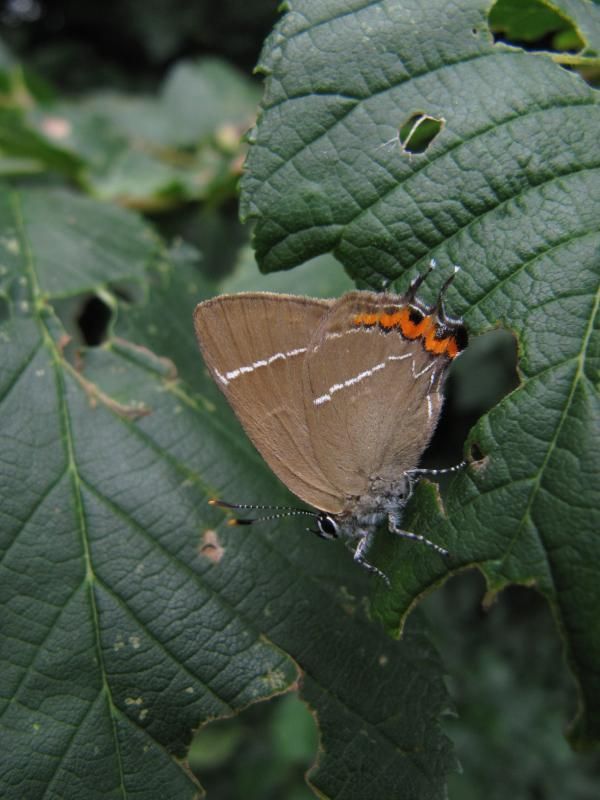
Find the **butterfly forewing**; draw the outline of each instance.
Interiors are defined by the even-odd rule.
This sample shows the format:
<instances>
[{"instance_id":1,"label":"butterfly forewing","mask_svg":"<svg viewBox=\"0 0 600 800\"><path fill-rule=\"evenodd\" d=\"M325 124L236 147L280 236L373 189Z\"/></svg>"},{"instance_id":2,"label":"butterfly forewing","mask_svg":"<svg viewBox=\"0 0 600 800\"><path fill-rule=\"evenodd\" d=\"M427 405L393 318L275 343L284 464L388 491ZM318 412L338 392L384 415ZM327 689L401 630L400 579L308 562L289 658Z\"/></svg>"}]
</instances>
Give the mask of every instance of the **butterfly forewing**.
<instances>
[{"instance_id":1,"label":"butterfly forewing","mask_svg":"<svg viewBox=\"0 0 600 800\"><path fill-rule=\"evenodd\" d=\"M322 510L337 514L343 506L343 499L320 469L313 450L307 426L302 387L302 364L311 338L330 308L333 301L264 293L243 293L214 298L197 305L194 317L196 332L205 362L217 384L224 393L251 440L275 474L302 500Z\"/></svg>"},{"instance_id":2,"label":"butterfly forewing","mask_svg":"<svg viewBox=\"0 0 600 800\"><path fill-rule=\"evenodd\" d=\"M435 428L442 405L441 384L447 360L427 353L420 340L407 340L396 328L384 331L377 325L361 326L354 323L360 314L375 314L403 299L396 296L353 292L341 298L322 319L304 360L303 375L304 399L308 428L317 460L327 479L345 496L359 496L367 492L372 480L378 478L391 482L398 481L403 472L417 463Z\"/></svg>"}]
</instances>

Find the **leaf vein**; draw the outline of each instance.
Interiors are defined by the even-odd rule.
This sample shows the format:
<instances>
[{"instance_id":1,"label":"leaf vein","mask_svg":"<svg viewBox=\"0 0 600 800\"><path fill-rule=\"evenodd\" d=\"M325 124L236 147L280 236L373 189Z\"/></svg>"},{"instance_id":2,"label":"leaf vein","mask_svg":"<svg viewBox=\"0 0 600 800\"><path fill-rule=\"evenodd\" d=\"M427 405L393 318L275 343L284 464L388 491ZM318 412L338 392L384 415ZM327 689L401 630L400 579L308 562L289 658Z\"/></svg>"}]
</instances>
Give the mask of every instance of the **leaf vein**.
<instances>
[{"instance_id":1,"label":"leaf vein","mask_svg":"<svg viewBox=\"0 0 600 800\"><path fill-rule=\"evenodd\" d=\"M38 315L38 322L45 345L52 357L53 365L55 371L59 414L63 431L67 463L71 476L74 509L79 525L83 557L88 577L88 592L95 636L96 654L103 684L108 699L109 709L113 706L100 644L98 612L93 594L93 588L89 579L94 574L90 556L88 536L82 503L79 474L76 461L70 417L67 406L64 377L61 367L64 362L53 339L42 318ZM25 268L29 278L32 296L38 299L41 295L35 268L35 262L26 233L27 228L20 200L20 195L16 192L12 192L10 198L16 225L25 255ZM126 798L123 763L116 731L114 720L111 716L113 738L119 773L121 795Z\"/></svg>"},{"instance_id":2,"label":"leaf vein","mask_svg":"<svg viewBox=\"0 0 600 800\"><path fill-rule=\"evenodd\" d=\"M512 550L516 542L522 534L527 520L531 520L531 513L535 500L542 485L542 481L546 467L557 446L559 436L567 418L578 384L584 376L584 365L585 357L593 329L593 324L598 312L600 301L600 285L596 293L594 308L592 310L577 359L578 365L573 378L568 396L565 401L563 410L553 437L548 444L546 455L533 480L532 490L520 524L508 545L502 561L505 562ZM548 566L552 575L551 561L548 557ZM542 550L547 551L542 540Z\"/></svg>"}]
</instances>

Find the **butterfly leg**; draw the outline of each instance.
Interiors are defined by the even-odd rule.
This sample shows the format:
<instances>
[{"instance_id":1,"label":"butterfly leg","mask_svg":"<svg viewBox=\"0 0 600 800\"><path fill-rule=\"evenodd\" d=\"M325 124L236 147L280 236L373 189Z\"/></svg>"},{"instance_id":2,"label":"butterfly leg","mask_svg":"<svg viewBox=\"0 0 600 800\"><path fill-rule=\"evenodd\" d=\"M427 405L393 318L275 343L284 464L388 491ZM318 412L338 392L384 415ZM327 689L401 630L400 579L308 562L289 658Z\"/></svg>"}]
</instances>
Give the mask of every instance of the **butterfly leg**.
<instances>
[{"instance_id":1,"label":"butterfly leg","mask_svg":"<svg viewBox=\"0 0 600 800\"><path fill-rule=\"evenodd\" d=\"M363 534L360 538L354 554L354 560L364 568L370 572L379 576L385 581L388 587L391 587L388 577L380 570L366 560L365 555L373 540L373 532Z\"/></svg>"},{"instance_id":2,"label":"butterfly leg","mask_svg":"<svg viewBox=\"0 0 600 800\"><path fill-rule=\"evenodd\" d=\"M421 535L406 531L399 527L400 521L400 514L390 513L388 517L388 528L391 533L400 537L420 542L430 547L443 556L448 556L449 554L447 550Z\"/></svg>"}]
</instances>

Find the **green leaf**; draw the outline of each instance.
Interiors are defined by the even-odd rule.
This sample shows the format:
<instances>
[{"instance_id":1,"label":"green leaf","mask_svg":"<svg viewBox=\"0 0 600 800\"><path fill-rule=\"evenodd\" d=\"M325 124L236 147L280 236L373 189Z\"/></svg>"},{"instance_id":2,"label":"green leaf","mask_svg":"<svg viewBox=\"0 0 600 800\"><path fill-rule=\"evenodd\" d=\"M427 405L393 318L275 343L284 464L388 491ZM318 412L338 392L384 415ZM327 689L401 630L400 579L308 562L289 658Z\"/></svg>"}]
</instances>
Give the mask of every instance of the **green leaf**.
<instances>
[{"instance_id":1,"label":"green leaf","mask_svg":"<svg viewBox=\"0 0 600 800\"><path fill-rule=\"evenodd\" d=\"M227 125L235 126L242 125L252 119L259 97L257 86L232 67L217 59L178 62L168 73L156 97L140 95L126 95L113 92L98 92L83 99L80 103L65 104L61 107L66 117L80 115L88 118L92 115L109 123L131 142L145 142L156 147L191 147L214 136L217 129Z\"/></svg>"},{"instance_id":2,"label":"green leaf","mask_svg":"<svg viewBox=\"0 0 600 800\"><path fill-rule=\"evenodd\" d=\"M144 414L174 385L171 366L150 353L123 342L115 349L88 353L89 362L103 362L112 378L117 371L132 396L110 396L82 370L72 367L64 356L64 333L52 310L52 300L75 291L97 290L102 272L113 282L133 279L152 261L157 246L148 229L131 214L64 194L13 191L3 186L0 223L5 296L13 297L11 318L1 326L2 357L0 374L2 522L1 592L3 605L1 695L3 797L32 797L47 793L68 797L145 796L194 797L198 788L169 754L182 756L192 728L202 719L229 714L256 699L284 689L297 675L291 660L261 639L261 633L201 576L207 562L196 553L199 538L195 517L197 478L172 455L159 451L143 429ZM62 230L50 224L62 218Z\"/></svg>"},{"instance_id":3,"label":"green leaf","mask_svg":"<svg viewBox=\"0 0 600 800\"><path fill-rule=\"evenodd\" d=\"M537 0L498 0L490 10L489 21L493 32L501 31L512 41L535 42L550 34L560 31L573 30L573 24L558 14L555 5ZM576 2L575 7L581 5Z\"/></svg>"},{"instance_id":4,"label":"green leaf","mask_svg":"<svg viewBox=\"0 0 600 800\"><path fill-rule=\"evenodd\" d=\"M451 10L441 1L427 4L404 2L389 8L383 3L357 3L349 15L342 0L325 5L295 2L265 45L261 66L268 76L259 124L252 135L247 174L243 182L242 209L246 217L256 222L255 241L260 267L268 271L293 266L320 252L333 251L353 275L373 285L398 276L401 271L481 220L501 220L505 204L522 193L540 193L547 182L595 164L597 93L551 60L492 43L487 28L484 2L466 0ZM446 121L443 130L423 156L415 157L401 151L397 132L417 111Z\"/></svg>"},{"instance_id":5,"label":"green leaf","mask_svg":"<svg viewBox=\"0 0 600 800\"><path fill-rule=\"evenodd\" d=\"M318 720L321 743L319 761L310 778L323 794L340 798L389 797L406 793L419 798L443 798L445 775L455 766L449 743L439 730L439 716L449 706L441 666L416 615L401 642L391 641L383 629L366 619L360 596L369 582L345 550L324 543L292 523L253 529L230 529L222 511L208 506L207 498L220 494L277 503L291 500L247 442L206 374L194 345L191 307L209 292L188 253L156 253L157 240L133 214L48 190L16 190L3 186L0 225L2 292L8 313L0 328L0 484L2 488L0 586L2 607L0 709L2 795L8 799L37 796L180 798L196 796L200 789L180 762L194 727L298 685ZM65 330L53 311L60 299L75 292L110 292L112 287L137 280L144 269L151 280L145 306L119 308L114 335L102 347L86 349L71 363L65 349ZM111 277L99 283L102 269Z\"/></svg>"},{"instance_id":6,"label":"green leaf","mask_svg":"<svg viewBox=\"0 0 600 800\"><path fill-rule=\"evenodd\" d=\"M5 209L5 251L26 260L28 255L21 250L25 246L35 257L36 302L65 297L96 290L111 284L125 284L143 279L148 264L158 251L158 242L150 228L135 215L116 207L82 198L61 190L30 190L24 193L16 210L11 204L11 196L4 185L2 193ZM4 281L7 285L15 279L11 268L4 271ZM20 236L19 223L26 228L25 237ZM16 218L19 211L23 220Z\"/></svg>"},{"instance_id":7,"label":"green leaf","mask_svg":"<svg viewBox=\"0 0 600 800\"><path fill-rule=\"evenodd\" d=\"M36 173L50 169L69 174L76 174L80 166L80 162L78 158L60 147L48 142L42 135L28 127L19 111L12 109L0 109L0 156L4 162L2 169L2 175Z\"/></svg>"},{"instance_id":8,"label":"green leaf","mask_svg":"<svg viewBox=\"0 0 600 800\"><path fill-rule=\"evenodd\" d=\"M104 198L118 198L122 203L137 207L157 207L190 197L201 198L216 192L223 185L234 185L237 176L233 163L239 154L240 139L254 116L258 95L254 85L230 66L215 59L205 59L198 62L179 62L168 74L157 97L131 96L105 92L90 96L76 103L62 103L49 110L40 109L29 117L42 131L48 130L48 114L64 121L68 131L66 144L88 165L87 180L95 193Z\"/></svg>"},{"instance_id":9,"label":"green leaf","mask_svg":"<svg viewBox=\"0 0 600 800\"><path fill-rule=\"evenodd\" d=\"M579 52L584 58L570 61L566 58L556 59L562 63L573 63L581 66L585 66L585 57L597 55L600 47L600 16L590 3L580 0L498 0L490 10L489 18L490 26L494 34L503 33L509 42L527 42L535 49Z\"/></svg>"},{"instance_id":10,"label":"green leaf","mask_svg":"<svg viewBox=\"0 0 600 800\"><path fill-rule=\"evenodd\" d=\"M51 170L68 174L97 197L114 200L131 207L155 210L192 198L199 199L234 192L241 164L242 136L252 122L259 96L257 86L231 66L217 59L206 59L194 62L184 61L175 64L166 77L156 97L148 95L130 95L107 91L92 93L78 100L66 101L45 99L41 103L14 77L6 101L8 108L0 111L0 155L6 159L1 169L6 176Z\"/></svg>"},{"instance_id":11,"label":"green leaf","mask_svg":"<svg viewBox=\"0 0 600 800\"><path fill-rule=\"evenodd\" d=\"M579 41L584 41L583 54L587 56L599 55L600 51L600 14L596 3L592 3L585 0L544 0L551 9L555 10L566 20L568 29L572 20Z\"/></svg>"},{"instance_id":12,"label":"green leaf","mask_svg":"<svg viewBox=\"0 0 600 800\"><path fill-rule=\"evenodd\" d=\"M521 386L475 427L469 440L484 456L454 480L443 511L431 487L420 486L404 525L447 546L451 553L449 568L434 555L383 536L379 557L392 563L394 592L378 591L375 610L395 632L419 597L453 573L475 565L486 575L491 595L510 582L536 586L550 603L581 691L581 708L572 736L580 744L600 738L600 636L598 574L600 565L597 431L600 413L598 390L598 300L600 156L598 92L545 56L493 43L486 20L488 4L478 0L422 2L306 2L296 0L267 41L260 64L267 77L259 121L254 131L242 196L243 214L254 223L258 263L266 271L289 268L316 254L332 251L361 284L378 288L397 278L406 287L408 268L422 269L433 255L444 269L423 291L431 301L453 262L464 268L448 293L448 308L463 316L473 335L501 325L513 331L519 343ZM406 152L399 141L399 130L418 113L445 122L422 156ZM599 8L576 0L559 4L598 24Z\"/></svg>"}]
</instances>

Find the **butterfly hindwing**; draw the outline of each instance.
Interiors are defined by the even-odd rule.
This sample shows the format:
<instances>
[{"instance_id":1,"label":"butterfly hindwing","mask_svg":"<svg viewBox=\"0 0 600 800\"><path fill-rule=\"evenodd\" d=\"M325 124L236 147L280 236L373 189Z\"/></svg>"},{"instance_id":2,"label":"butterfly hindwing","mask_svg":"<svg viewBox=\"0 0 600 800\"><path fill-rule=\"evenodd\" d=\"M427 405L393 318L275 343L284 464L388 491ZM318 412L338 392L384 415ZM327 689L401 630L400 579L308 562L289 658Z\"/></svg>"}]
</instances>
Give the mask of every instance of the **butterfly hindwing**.
<instances>
[{"instance_id":1,"label":"butterfly hindwing","mask_svg":"<svg viewBox=\"0 0 600 800\"><path fill-rule=\"evenodd\" d=\"M360 496L368 492L373 480L379 478L386 482L398 480L405 470L416 465L434 430L442 407L441 385L448 360L426 352L420 339L409 340L396 328L385 329L377 325L362 325L355 323L358 318L372 320L387 306L393 320L394 306L401 298L364 292L352 292L336 302L322 319L304 359L303 372L304 399L309 436L318 462L325 476L345 497Z\"/></svg>"}]
</instances>

